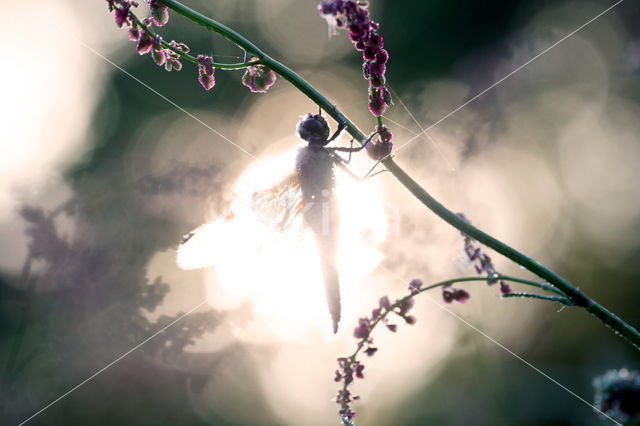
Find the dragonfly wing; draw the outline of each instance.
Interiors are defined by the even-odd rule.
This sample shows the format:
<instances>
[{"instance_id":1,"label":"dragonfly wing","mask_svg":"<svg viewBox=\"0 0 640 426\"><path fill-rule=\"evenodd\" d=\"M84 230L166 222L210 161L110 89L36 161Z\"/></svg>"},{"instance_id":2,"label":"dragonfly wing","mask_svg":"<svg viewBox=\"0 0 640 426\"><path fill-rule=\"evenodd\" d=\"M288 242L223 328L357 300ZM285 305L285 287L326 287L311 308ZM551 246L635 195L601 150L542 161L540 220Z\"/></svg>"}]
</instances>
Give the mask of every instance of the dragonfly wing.
<instances>
[{"instance_id":1,"label":"dragonfly wing","mask_svg":"<svg viewBox=\"0 0 640 426\"><path fill-rule=\"evenodd\" d=\"M261 222L281 232L286 231L302 211L303 207L303 200L299 176L297 172L292 172L276 184L266 189L254 192L251 197L251 208L257 219Z\"/></svg>"},{"instance_id":2,"label":"dragonfly wing","mask_svg":"<svg viewBox=\"0 0 640 426\"><path fill-rule=\"evenodd\" d=\"M177 255L177 263L180 268L188 270L208 267L215 265L217 258L217 254L222 250L220 246L225 239L223 235L224 229L221 225L229 219L223 218L223 219L208 223L203 225L183 236L182 241L178 248Z\"/></svg>"}]
</instances>

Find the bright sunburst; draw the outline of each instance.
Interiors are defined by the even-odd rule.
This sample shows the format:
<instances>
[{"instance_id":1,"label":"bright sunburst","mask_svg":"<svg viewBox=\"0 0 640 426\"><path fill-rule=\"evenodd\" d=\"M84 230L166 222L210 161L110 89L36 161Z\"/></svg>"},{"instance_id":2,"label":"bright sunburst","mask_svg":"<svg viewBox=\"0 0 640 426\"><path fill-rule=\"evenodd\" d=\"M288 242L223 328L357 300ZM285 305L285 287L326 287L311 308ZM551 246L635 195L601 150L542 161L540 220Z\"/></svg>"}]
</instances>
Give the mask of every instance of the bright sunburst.
<instances>
[{"instance_id":1,"label":"bright sunburst","mask_svg":"<svg viewBox=\"0 0 640 426\"><path fill-rule=\"evenodd\" d=\"M267 157L252 164L238 180L234 187L236 195L231 207L231 213L201 227L196 234L178 253L178 263L182 268L189 269L211 266L207 273L207 290L213 307L220 309L236 308L246 304L250 305L253 317L249 323L237 328L236 332L247 338L259 339L268 335L291 340L312 331L330 336L329 318L324 293L322 276L316 247L311 232L306 229L300 216L286 232L280 232L260 222L251 208L248 198L253 192L264 189L278 182L293 167L296 151L292 150L284 154ZM382 257L377 247L386 238L387 226L380 186L374 179L358 181L336 170L336 196L339 206L340 228L338 252L338 266L344 298L353 296L358 287L378 264Z\"/></svg>"}]
</instances>

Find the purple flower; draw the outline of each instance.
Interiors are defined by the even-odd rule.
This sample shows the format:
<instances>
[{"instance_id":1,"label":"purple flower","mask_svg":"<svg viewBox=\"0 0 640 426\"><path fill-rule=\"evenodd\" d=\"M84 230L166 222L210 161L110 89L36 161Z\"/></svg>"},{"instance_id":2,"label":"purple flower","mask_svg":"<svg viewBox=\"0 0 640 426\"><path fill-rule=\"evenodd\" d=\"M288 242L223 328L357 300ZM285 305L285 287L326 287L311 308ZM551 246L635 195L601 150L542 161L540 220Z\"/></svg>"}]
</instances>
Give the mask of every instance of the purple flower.
<instances>
[{"instance_id":1,"label":"purple flower","mask_svg":"<svg viewBox=\"0 0 640 426\"><path fill-rule=\"evenodd\" d=\"M452 303L453 301L457 301L460 303L465 303L471 298L468 292L462 289L454 289L449 286L443 286L442 289L443 300L447 303Z\"/></svg>"},{"instance_id":2,"label":"purple flower","mask_svg":"<svg viewBox=\"0 0 640 426\"><path fill-rule=\"evenodd\" d=\"M383 296L380 300L379 302L379 306L384 309L387 310L389 310L391 305L390 302L389 298L387 296Z\"/></svg>"},{"instance_id":3,"label":"purple flower","mask_svg":"<svg viewBox=\"0 0 640 426\"><path fill-rule=\"evenodd\" d=\"M198 80L202 86L207 91L214 87L215 83L215 79L214 75L215 69L213 66L213 62L211 57L203 55L197 55L198 67Z\"/></svg>"},{"instance_id":4,"label":"purple flower","mask_svg":"<svg viewBox=\"0 0 640 426\"><path fill-rule=\"evenodd\" d=\"M511 287L507 283L502 280L500 280L500 291L502 295L513 293Z\"/></svg>"},{"instance_id":5,"label":"purple flower","mask_svg":"<svg viewBox=\"0 0 640 426\"><path fill-rule=\"evenodd\" d=\"M154 43L154 39L149 36L146 32L142 32L139 38L137 43L136 50L141 56L150 52L152 48Z\"/></svg>"},{"instance_id":6,"label":"purple flower","mask_svg":"<svg viewBox=\"0 0 640 426\"><path fill-rule=\"evenodd\" d=\"M141 35L141 30L136 26L132 26L128 31L128 37L130 41L132 41L137 42L139 39Z\"/></svg>"},{"instance_id":7,"label":"purple flower","mask_svg":"<svg viewBox=\"0 0 640 426\"><path fill-rule=\"evenodd\" d=\"M376 353L378 349L375 347L370 346L364 351L366 355L371 357L372 356Z\"/></svg>"},{"instance_id":8,"label":"purple flower","mask_svg":"<svg viewBox=\"0 0 640 426\"><path fill-rule=\"evenodd\" d=\"M387 97L387 92L386 88L382 87L369 87L369 102L368 106L370 111L374 116L379 117L383 115L386 111L388 106Z\"/></svg>"},{"instance_id":9,"label":"purple flower","mask_svg":"<svg viewBox=\"0 0 640 426\"><path fill-rule=\"evenodd\" d=\"M242 79L242 84L249 88L252 93L266 93L271 86L276 82L276 73L266 66L259 64L258 65L248 66ZM252 58L252 60L257 60L257 58Z\"/></svg>"},{"instance_id":10,"label":"purple flower","mask_svg":"<svg viewBox=\"0 0 640 426\"><path fill-rule=\"evenodd\" d=\"M405 317L408 312L412 309L415 303L415 301L412 297L408 297L400 302L398 306L399 310L398 314L403 317Z\"/></svg>"},{"instance_id":11,"label":"purple flower","mask_svg":"<svg viewBox=\"0 0 640 426\"><path fill-rule=\"evenodd\" d=\"M369 99L369 109L373 115L378 117L383 115L391 101L390 95L386 88L386 64L389 58L388 52L384 48L384 38L378 33L379 24L371 20L367 7L367 2L347 0L328 0L320 3L318 7L321 16L326 19L332 33L335 33L336 28L346 28L349 32L349 37L357 51L363 51L363 75L370 80Z\"/></svg>"},{"instance_id":12,"label":"purple flower","mask_svg":"<svg viewBox=\"0 0 640 426\"><path fill-rule=\"evenodd\" d=\"M420 279L413 279L409 284L409 286L408 287L411 292L415 292L419 290L420 290L423 285L423 281Z\"/></svg>"},{"instance_id":13,"label":"purple flower","mask_svg":"<svg viewBox=\"0 0 640 426\"><path fill-rule=\"evenodd\" d=\"M393 136L389 129L385 126L377 128L378 136L378 140L373 141L366 145L366 150L368 155L374 160L379 161L390 155L392 150L393 146L392 142Z\"/></svg>"},{"instance_id":14,"label":"purple flower","mask_svg":"<svg viewBox=\"0 0 640 426\"><path fill-rule=\"evenodd\" d=\"M153 59L156 64L156 65L161 66L165 64L166 58L166 54L164 49L158 45L156 48L155 44L151 53Z\"/></svg>"},{"instance_id":15,"label":"purple flower","mask_svg":"<svg viewBox=\"0 0 640 426\"><path fill-rule=\"evenodd\" d=\"M359 339L363 339L368 337L370 332L370 327L369 320L365 318L361 318L359 321L359 325L354 330L354 337Z\"/></svg>"},{"instance_id":16,"label":"purple flower","mask_svg":"<svg viewBox=\"0 0 640 426\"><path fill-rule=\"evenodd\" d=\"M411 315L404 317L405 320L407 324L411 325L415 324L417 320L416 319L414 316L409 316Z\"/></svg>"},{"instance_id":17,"label":"purple flower","mask_svg":"<svg viewBox=\"0 0 640 426\"><path fill-rule=\"evenodd\" d=\"M127 23L129 16L129 7L131 6L122 6L124 7L115 9L114 18L115 16L115 21L118 27L122 27L125 23Z\"/></svg>"}]
</instances>

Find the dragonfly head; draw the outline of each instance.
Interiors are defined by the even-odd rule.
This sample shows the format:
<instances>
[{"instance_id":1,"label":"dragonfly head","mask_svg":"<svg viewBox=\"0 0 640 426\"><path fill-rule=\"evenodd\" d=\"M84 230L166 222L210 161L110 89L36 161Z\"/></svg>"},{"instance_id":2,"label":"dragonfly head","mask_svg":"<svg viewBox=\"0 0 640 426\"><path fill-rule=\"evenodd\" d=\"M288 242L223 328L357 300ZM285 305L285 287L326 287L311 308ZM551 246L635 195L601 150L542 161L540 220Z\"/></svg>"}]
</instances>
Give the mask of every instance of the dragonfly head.
<instances>
[{"instance_id":1,"label":"dragonfly head","mask_svg":"<svg viewBox=\"0 0 640 426\"><path fill-rule=\"evenodd\" d=\"M298 125L297 132L300 138L306 141L311 145L322 146L327 145L330 133L330 129L328 123L321 115L308 113Z\"/></svg>"}]
</instances>

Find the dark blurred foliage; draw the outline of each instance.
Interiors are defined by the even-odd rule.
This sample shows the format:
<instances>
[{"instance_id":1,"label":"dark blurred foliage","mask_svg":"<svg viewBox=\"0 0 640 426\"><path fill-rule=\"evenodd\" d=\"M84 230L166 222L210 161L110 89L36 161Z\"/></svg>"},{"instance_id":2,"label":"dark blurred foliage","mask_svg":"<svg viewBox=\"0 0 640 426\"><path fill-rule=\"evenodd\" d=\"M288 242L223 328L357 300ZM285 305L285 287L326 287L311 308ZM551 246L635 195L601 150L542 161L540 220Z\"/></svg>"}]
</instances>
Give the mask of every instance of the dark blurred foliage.
<instances>
[{"instance_id":1,"label":"dark blurred foliage","mask_svg":"<svg viewBox=\"0 0 640 426\"><path fill-rule=\"evenodd\" d=\"M53 211L25 205L22 214L31 249L20 276L0 276L0 347L2 371L2 424L16 424L177 318L163 316L152 321L147 318L163 300L169 288L161 277L147 279L145 267L155 253L175 247L183 233L195 224L150 212L144 204L169 193L180 193L191 203L215 193L225 167L202 164L177 164L163 176L148 175L133 181L122 159L133 144L141 124L175 108L114 68L95 114L93 148L85 159L68 170L66 177L75 194L68 202ZM244 353L239 344L214 354L194 356L184 349L199 336L213 331L223 319L220 313L209 311L190 315L29 423L36 425L213 425L237 424L233 419L199 415L190 405L190 394L202 390L219 360ZM562 391L548 391L555 385L470 330L461 337L460 350L442 367L439 377L415 394L398 412L395 425L596 425L602 422L583 403ZM459 69L459 59L470 56L492 62L481 55L490 48L493 56L508 55L507 42L518 37L518 31L539 9L559 1L494 1L442 0L424 1L397 0L380 2L375 11L392 57L389 67L390 80L398 92L420 80L452 75L469 83L474 93L490 84L489 74L477 76L472 69ZM609 368L639 366L637 353L584 312L568 310L559 320L547 323L533 344L518 353L591 402L591 378ZM589 257L589 240L574 241L574 257L552 259L557 271L582 283L585 290L635 325L640 325L638 310L640 267L637 251L614 268ZM251 96L235 77L222 76L210 94L201 90L188 63L181 73L166 73L154 66L149 58L139 58L129 45L123 67L187 110L214 108L231 115ZM193 47L207 50L211 39L204 30L175 17L165 31L169 39L177 34ZM271 52L272 48L249 21L225 22ZM638 32L639 5L629 0L620 14L633 32ZM264 424L278 424L262 400L253 395L254 410L264 412ZM64 216L75 224L72 238L58 231L57 216ZM604 281L625 289L625 297L607 290ZM357 56L344 60L350 66L359 67ZM296 58L280 58L295 68ZM187 2L196 8L205 2ZM105 8L104 20L112 20Z\"/></svg>"}]
</instances>

